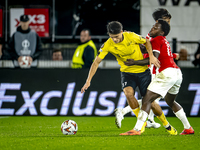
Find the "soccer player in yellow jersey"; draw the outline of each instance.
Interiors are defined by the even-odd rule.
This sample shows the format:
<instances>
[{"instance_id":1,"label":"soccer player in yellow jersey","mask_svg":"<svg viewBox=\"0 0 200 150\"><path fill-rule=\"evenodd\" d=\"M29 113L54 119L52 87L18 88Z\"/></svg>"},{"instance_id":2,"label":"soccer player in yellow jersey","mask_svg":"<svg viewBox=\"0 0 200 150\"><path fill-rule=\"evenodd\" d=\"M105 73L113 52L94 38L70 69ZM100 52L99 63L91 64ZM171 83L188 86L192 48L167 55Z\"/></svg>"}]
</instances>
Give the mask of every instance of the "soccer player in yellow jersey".
<instances>
[{"instance_id":1,"label":"soccer player in yellow jersey","mask_svg":"<svg viewBox=\"0 0 200 150\"><path fill-rule=\"evenodd\" d=\"M139 113L140 110L138 102L134 96L135 91L136 87L138 87L142 96L146 95L146 91L148 86L151 81L151 74L149 69L147 65L141 66L139 65L127 66L123 63L128 59L141 60L143 60L143 56L140 50L139 44L145 44L146 47L149 54L149 60L150 64L154 64L156 67L160 67L159 61L156 59L152 52L150 41L132 32L123 32L123 27L121 23L116 21L111 21L113 22L108 23L107 28L108 33L110 37L102 46L100 50L100 54L97 56L92 65L89 72L88 77L85 84L84 85L81 90L82 93L86 91L90 85L92 78L95 74L98 67L100 63L109 52L113 54L116 58L120 66L121 76L121 80L122 88L126 96L128 103L137 117ZM158 107L155 108L161 109L158 111L163 111L157 103ZM165 116L161 119L165 121L166 121ZM144 127L143 129L142 133L144 131ZM156 115L156 112L153 113ZM132 135L130 134L128 133L128 135Z\"/></svg>"},{"instance_id":2,"label":"soccer player in yellow jersey","mask_svg":"<svg viewBox=\"0 0 200 150\"><path fill-rule=\"evenodd\" d=\"M148 76L148 81L147 83L149 84L151 80L150 72L147 65L143 66L136 66L138 65L130 66L125 66L124 61L131 58L137 60L142 60L143 56L140 50L139 45L140 44L146 44L147 50L150 56L150 63L152 63L157 66L159 66L159 62L153 55L151 47L150 41L132 32L123 32L123 27L121 23L116 21L115 21L108 23L107 28L108 33L110 37L102 46L100 50L100 54L97 56L92 65L90 69L88 77L84 86L82 87L81 92L85 92L90 85L92 78L96 72L97 69L99 64L109 52L113 54L116 58L118 62L121 67L120 70L122 73L122 87L128 100L128 102L132 109L138 108L139 106L137 101L134 96L135 89L138 85L135 83L130 83L126 80L131 80L129 79L128 78L128 73L143 74L144 77ZM145 94L146 90L146 88L142 91L144 91L143 96ZM132 88L130 84L134 84ZM142 90L142 86L141 89Z\"/></svg>"},{"instance_id":3,"label":"soccer player in yellow jersey","mask_svg":"<svg viewBox=\"0 0 200 150\"><path fill-rule=\"evenodd\" d=\"M141 66L126 66L123 62L130 58L131 58L135 60L142 60L143 58L143 56L141 52L138 44L141 43L146 43L146 39L132 32L123 32L125 33L121 33L115 37L111 35L111 38L108 39L105 44L101 47L99 56L97 56L101 59L105 59L104 58L109 52L113 54L116 58L118 62L118 63L121 67L120 70L121 72L136 73L140 73L144 72L148 69L147 65ZM117 36L121 36L123 40L119 42L117 41Z\"/></svg>"}]
</instances>

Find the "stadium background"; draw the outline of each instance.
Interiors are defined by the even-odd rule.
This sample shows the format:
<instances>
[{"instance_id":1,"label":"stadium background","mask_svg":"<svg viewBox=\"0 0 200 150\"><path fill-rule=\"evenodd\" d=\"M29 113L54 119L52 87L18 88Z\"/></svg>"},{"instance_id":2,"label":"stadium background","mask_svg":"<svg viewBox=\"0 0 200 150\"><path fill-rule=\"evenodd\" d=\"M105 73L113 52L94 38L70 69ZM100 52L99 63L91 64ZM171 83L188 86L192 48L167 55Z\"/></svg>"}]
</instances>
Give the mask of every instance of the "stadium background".
<instances>
[{"instance_id":1,"label":"stadium background","mask_svg":"<svg viewBox=\"0 0 200 150\"><path fill-rule=\"evenodd\" d=\"M191 62L194 58L194 53L197 49L199 38L199 21L198 17L200 4L198 0L196 1L192 0L174 1L168 0L164 1L158 0L135 0L131 1L125 0L113 0L109 1L101 0L80 0L68 1L64 3L60 0L35 0L34 2L18 0L19 1L4 0L0 0L0 33L1 43L6 47L12 32L12 27L16 25L15 17L13 17L12 10L21 9L48 9L48 21L45 22L45 29L48 34L43 34L42 39L44 52L39 59L37 68L25 69L19 69L15 68L9 58L0 61L0 115L71 115L80 116L84 115L107 116L113 116L115 107L123 107L127 105L122 91L121 91L119 67L112 55L108 55L101 65L92 82L92 86L87 91L84 95L80 95L80 90L87 76L88 70L74 70L70 69L70 64L73 53L79 41L79 34L82 28L86 27L91 29L93 39L98 49L108 37L106 31L106 25L109 21L116 20L122 22L125 30L133 31L144 36L152 26L154 22L151 15L155 8L161 7L167 8L172 15L171 27L171 31L168 37L167 37L171 44L173 52L179 52L182 47L186 48L188 52L188 61L178 61L177 64L182 68L184 80L179 94L177 100L185 109L187 116L200 116L199 110L200 104L200 89L199 68L195 68ZM51 56L53 48L62 48L65 61L59 62L51 62ZM161 105L164 111L167 116L175 116L169 108L162 100ZM37 22L37 14L32 14L33 19ZM35 29L40 25L33 25ZM139 92L137 97L140 98Z\"/></svg>"}]
</instances>

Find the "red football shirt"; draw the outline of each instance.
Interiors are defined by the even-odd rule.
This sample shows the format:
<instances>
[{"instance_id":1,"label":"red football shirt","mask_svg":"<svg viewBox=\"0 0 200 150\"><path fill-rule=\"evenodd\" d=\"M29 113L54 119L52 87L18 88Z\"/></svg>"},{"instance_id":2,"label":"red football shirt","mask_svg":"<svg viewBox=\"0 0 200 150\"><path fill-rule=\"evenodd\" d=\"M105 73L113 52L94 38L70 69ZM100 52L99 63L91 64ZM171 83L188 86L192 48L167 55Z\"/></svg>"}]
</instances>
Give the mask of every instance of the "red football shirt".
<instances>
[{"instance_id":1,"label":"red football shirt","mask_svg":"<svg viewBox=\"0 0 200 150\"><path fill-rule=\"evenodd\" d=\"M157 36L157 37L151 39L151 43L153 51L155 51L161 54L159 55L158 59L160 62L160 67L158 71L160 72L165 69L168 68L179 68L174 61L172 51L171 53L171 48L169 42L167 41L165 37L161 36Z\"/></svg>"},{"instance_id":2,"label":"red football shirt","mask_svg":"<svg viewBox=\"0 0 200 150\"><path fill-rule=\"evenodd\" d=\"M149 32L146 36L146 39L149 39L150 41L154 38L150 37ZM145 58L148 58L149 57L148 53L147 53L143 54L144 59ZM153 69L152 72L152 74L156 74L156 70L154 66L152 69ZM177 56L177 54L173 53L173 58L175 59ZM149 64L148 67L150 66Z\"/></svg>"}]
</instances>

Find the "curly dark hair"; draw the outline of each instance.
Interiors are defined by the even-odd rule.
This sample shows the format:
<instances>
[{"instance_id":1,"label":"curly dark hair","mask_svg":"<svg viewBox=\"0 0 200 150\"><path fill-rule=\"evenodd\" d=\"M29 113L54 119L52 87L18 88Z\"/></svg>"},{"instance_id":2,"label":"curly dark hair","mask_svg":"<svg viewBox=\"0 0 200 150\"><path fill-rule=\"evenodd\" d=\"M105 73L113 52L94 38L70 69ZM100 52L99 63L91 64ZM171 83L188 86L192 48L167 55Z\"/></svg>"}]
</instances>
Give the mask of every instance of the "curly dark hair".
<instances>
[{"instance_id":1,"label":"curly dark hair","mask_svg":"<svg viewBox=\"0 0 200 150\"><path fill-rule=\"evenodd\" d=\"M170 29L170 25L165 21L161 19L158 19L158 23L161 24L161 29L164 33L164 36L167 36L169 33Z\"/></svg>"}]
</instances>

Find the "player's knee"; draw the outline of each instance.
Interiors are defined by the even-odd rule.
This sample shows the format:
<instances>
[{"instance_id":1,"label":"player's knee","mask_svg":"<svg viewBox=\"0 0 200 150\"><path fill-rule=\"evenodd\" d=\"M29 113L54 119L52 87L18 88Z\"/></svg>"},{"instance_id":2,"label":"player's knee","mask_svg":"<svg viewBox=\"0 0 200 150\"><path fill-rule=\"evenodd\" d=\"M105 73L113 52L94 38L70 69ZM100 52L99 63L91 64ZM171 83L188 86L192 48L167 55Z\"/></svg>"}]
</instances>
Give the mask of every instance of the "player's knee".
<instances>
[{"instance_id":1,"label":"player's knee","mask_svg":"<svg viewBox=\"0 0 200 150\"><path fill-rule=\"evenodd\" d=\"M127 88L126 88L123 90L126 97L128 98L132 98L134 95L134 93L133 89Z\"/></svg>"},{"instance_id":2,"label":"player's knee","mask_svg":"<svg viewBox=\"0 0 200 150\"><path fill-rule=\"evenodd\" d=\"M126 98L128 99L132 99L134 97L132 93L125 93Z\"/></svg>"},{"instance_id":3,"label":"player's knee","mask_svg":"<svg viewBox=\"0 0 200 150\"><path fill-rule=\"evenodd\" d=\"M173 107L173 102L167 101L165 102L169 105L167 106Z\"/></svg>"},{"instance_id":4,"label":"player's knee","mask_svg":"<svg viewBox=\"0 0 200 150\"><path fill-rule=\"evenodd\" d=\"M151 97L148 96L145 96L142 101L142 105L145 104L150 103L150 105L153 101L153 97L149 96Z\"/></svg>"},{"instance_id":5,"label":"player's knee","mask_svg":"<svg viewBox=\"0 0 200 150\"><path fill-rule=\"evenodd\" d=\"M167 98L165 100L168 105L172 108L175 103L173 103L175 102Z\"/></svg>"}]
</instances>

